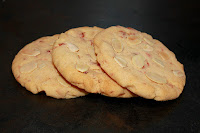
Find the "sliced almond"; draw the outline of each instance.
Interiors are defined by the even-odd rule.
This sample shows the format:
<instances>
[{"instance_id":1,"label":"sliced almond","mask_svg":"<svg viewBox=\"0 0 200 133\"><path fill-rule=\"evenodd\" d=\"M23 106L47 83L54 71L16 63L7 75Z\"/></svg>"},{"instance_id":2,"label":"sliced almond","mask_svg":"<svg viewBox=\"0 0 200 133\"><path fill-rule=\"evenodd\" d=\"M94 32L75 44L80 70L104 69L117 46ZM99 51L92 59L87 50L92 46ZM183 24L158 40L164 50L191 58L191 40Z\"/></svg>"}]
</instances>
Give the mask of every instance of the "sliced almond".
<instances>
[{"instance_id":1,"label":"sliced almond","mask_svg":"<svg viewBox=\"0 0 200 133\"><path fill-rule=\"evenodd\" d=\"M126 60L119 56L115 56L114 59L121 67L126 67L127 65L127 64Z\"/></svg>"},{"instance_id":2,"label":"sliced almond","mask_svg":"<svg viewBox=\"0 0 200 133\"><path fill-rule=\"evenodd\" d=\"M77 63L76 65L76 69L81 72L86 72L89 68L89 66L85 64L81 63Z\"/></svg>"},{"instance_id":3,"label":"sliced almond","mask_svg":"<svg viewBox=\"0 0 200 133\"><path fill-rule=\"evenodd\" d=\"M144 39L148 44L153 45L155 44L149 39L145 38Z\"/></svg>"},{"instance_id":4,"label":"sliced almond","mask_svg":"<svg viewBox=\"0 0 200 133\"><path fill-rule=\"evenodd\" d=\"M28 49L22 52L21 54L24 55L32 56L36 56L40 54L40 50L35 48L36 49Z\"/></svg>"},{"instance_id":5,"label":"sliced almond","mask_svg":"<svg viewBox=\"0 0 200 133\"><path fill-rule=\"evenodd\" d=\"M169 58L169 56L164 52L160 52L159 54L163 60L168 60Z\"/></svg>"},{"instance_id":6,"label":"sliced almond","mask_svg":"<svg viewBox=\"0 0 200 133\"><path fill-rule=\"evenodd\" d=\"M37 63L35 62L31 62L26 64L22 66L21 65L20 72L23 73L29 73L36 69L37 67Z\"/></svg>"},{"instance_id":7,"label":"sliced almond","mask_svg":"<svg viewBox=\"0 0 200 133\"><path fill-rule=\"evenodd\" d=\"M89 45L88 44L87 49L88 54L86 54L94 60L96 60L95 52L94 47L94 46Z\"/></svg>"},{"instance_id":8,"label":"sliced almond","mask_svg":"<svg viewBox=\"0 0 200 133\"><path fill-rule=\"evenodd\" d=\"M142 41L139 39L140 38L134 35L130 35L128 38L128 42L130 46L133 46L141 43Z\"/></svg>"},{"instance_id":9,"label":"sliced almond","mask_svg":"<svg viewBox=\"0 0 200 133\"><path fill-rule=\"evenodd\" d=\"M62 85L66 87L69 87L69 83L68 85L67 82L60 76L58 76L57 79L58 82Z\"/></svg>"},{"instance_id":10,"label":"sliced almond","mask_svg":"<svg viewBox=\"0 0 200 133\"><path fill-rule=\"evenodd\" d=\"M176 76L180 77L184 76L184 73L178 70L173 70L173 74Z\"/></svg>"},{"instance_id":11,"label":"sliced almond","mask_svg":"<svg viewBox=\"0 0 200 133\"><path fill-rule=\"evenodd\" d=\"M141 55L135 55L132 57L132 61L133 65L134 65L139 68L142 68L144 65L145 58Z\"/></svg>"},{"instance_id":12,"label":"sliced almond","mask_svg":"<svg viewBox=\"0 0 200 133\"><path fill-rule=\"evenodd\" d=\"M147 78L157 83L162 84L167 83L167 82L166 78L159 75L155 73L147 72L146 75Z\"/></svg>"},{"instance_id":13,"label":"sliced almond","mask_svg":"<svg viewBox=\"0 0 200 133\"><path fill-rule=\"evenodd\" d=\"M144 51L149 51L147 52L152 51L153 51L153 47L152 47L147 44L143 44L142 47Z\"/></svg>"},{"instance_id":14,"label":"sliced almond","mask_svg":"<svg viewBox=\"0 0 200 133\"><path fill-rule=\"evenodd\" d=\"M123 48L123 44L117 39L112 39L112 46L115 51L119 53L120 52L122 52Z\"/></svg>"},{"instance_id":15,"label":"sliced almond","mask_svg":"<svg viewBox=\"0 0 200 133\"><path fill-rule=\"evenodd\" d=\"M71 43L67 43L67 47L68 47L70 51L75 52L79 51L79 48L75 45Z\"/></svg>"},{"instance_id":16,"label":"sliced almond","mask_svg":"<svg viewBox=\"0 0 200 133\"><path fill-rule=\"evenodd\" d=\"M160 66L163 67L164 67L164 64L160 59L156 58L151 59Z\"/></svg>"}]
</instances>

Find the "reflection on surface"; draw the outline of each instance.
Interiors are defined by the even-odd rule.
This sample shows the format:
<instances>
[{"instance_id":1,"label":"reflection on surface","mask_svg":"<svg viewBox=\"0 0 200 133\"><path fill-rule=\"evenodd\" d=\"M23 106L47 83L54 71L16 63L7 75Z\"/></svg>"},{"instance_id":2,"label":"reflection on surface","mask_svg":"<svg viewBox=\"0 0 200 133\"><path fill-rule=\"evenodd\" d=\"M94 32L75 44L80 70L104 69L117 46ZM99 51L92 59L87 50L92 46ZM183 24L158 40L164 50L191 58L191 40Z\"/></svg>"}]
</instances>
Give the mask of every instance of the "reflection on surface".
<instances>
[{"instance_id":1,"label":"reflection on surface","mask_svg":"<svg viewBox=\"0 0 200 133\"><path fill-rule=\"evenodd\" d=\"M87 96L79 98L66 100L57 100L46 96L42 94L40 95L27 95L27 100L33 105L27 117L31 117L36 120L35 126L41 125L46 126L51 126L59 128L64 128L68 129L69 128L74 131L84 130L85 131L95 130L110 131L131 131L139 129L160 121L166 118L179 104L181 100L181 97L176 100L165 102L157 102L152 100L148 100L141 98L122 99L116 98L111 98L95 94L90 94Z\"/></svg>"},{"instance_id":2,"label":"reflection on surface","mask_svg":"<svg viewBox=\"0 0 200 133\"><path fill-rule=\"evenodd\" d=\"M12 123L15 123L15 125L18 129L22 129L27 132L35 130L50 129L73 131L79 132L83 131L87 132L94 131L106 131L110 132L123 131L132 131L147 127L153 124L158 123L163 120L168 118L170 114L174 112L179 106L179 103L183 100L182 96L175 100L164 102L157 102L153 100L149 100L141 98L131 98L127 99L113 98L103 96L96 94L90 94L84 97L77 98L73 99L63 100L59 100L46 96L44 92L37 95L33 95L33 94L22 87L13 79L9 80L15 85L12 88L5 90L9 94L6 101L1 101L2 105L4 103L5 107L2 112L2 116L6 118L3 122L3 126L8 126Z\"/></svg>"}]
</instances>

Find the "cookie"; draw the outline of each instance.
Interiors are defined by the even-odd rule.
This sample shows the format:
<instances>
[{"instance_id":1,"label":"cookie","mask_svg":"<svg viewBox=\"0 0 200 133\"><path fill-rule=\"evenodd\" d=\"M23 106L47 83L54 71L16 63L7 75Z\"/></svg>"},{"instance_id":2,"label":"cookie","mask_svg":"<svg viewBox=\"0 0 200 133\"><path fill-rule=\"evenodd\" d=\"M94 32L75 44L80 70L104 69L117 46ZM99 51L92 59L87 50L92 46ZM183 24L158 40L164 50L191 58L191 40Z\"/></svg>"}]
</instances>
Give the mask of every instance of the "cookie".
<instances>
[{"instance_id":1,"label":"cookie","mask_svg":"<svg viewBox=\"0 0 200 133\"><path fill-rule=\"evenodd\" d=\"M91 93L99 93L107 96L114 97L131 97L135 96L134 94L127 90L128 89L123 88L110 78L101 68L98 63L97 63L93 45L93 39L96 34L103 30L103 29L96 27L81 27L79 28L71 29L64 33L60 34L58 41L57 39L54 45L52 57L53 57L53 61L56 67L66 80L70 82L70 83Z\"/></svg>"},{"instance_id":2,"label":"cookie","mask_svg":"<svg viewBox=\"0 0 200 133\"><path fill-rule=\"evenodd\" d=\"M66 99L73 98L86 95L87 93L83 90L76 87L67 82L59 73L53 64L51 55L53 44L58 38L59 35L55 35L51 37L43 37L27 45L19 51L17 55L15 57L12 64L12 69L14 76L19 83L34 94L36 94L42 91L44 91L48 97L49 96L56 98L64 98Z\"/></svg>"},{"instance_id":3,"label":"cookie","mask_svg":"<svg viewBox=\"0 0 200 133\"><path fill-rule=\"evenodd\" d=\"M132 28L127 28L120 26L113 26L106 29L95 36L94 41L95 52L97 56L97 60L104 71L113 79L120 85L128 89L132 92L142 97L149 99L154 99L158 101L164 101L174 99L178 97L182 93L185 83L186 77L184 71L183 65L179 62L177 60L174 53L172 52L158 40L152 38L152 36L146 33L143 33Z\"/></svg>"}]
</instances>

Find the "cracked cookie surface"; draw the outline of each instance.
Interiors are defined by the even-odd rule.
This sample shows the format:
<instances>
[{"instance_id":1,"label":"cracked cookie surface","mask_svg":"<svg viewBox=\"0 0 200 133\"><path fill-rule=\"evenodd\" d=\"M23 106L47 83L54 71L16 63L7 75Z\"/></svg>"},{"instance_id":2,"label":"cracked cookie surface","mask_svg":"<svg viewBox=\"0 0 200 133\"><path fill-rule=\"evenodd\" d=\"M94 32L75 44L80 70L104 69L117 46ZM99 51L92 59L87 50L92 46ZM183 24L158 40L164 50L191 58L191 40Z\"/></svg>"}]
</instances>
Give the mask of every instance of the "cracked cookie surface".
<instances>
[{"instance_id":1,"label":"cracked cookie surface","mask_svg":"<svg viewBox=\"0 0 200 133\"><path fill-rule=\"evenodd\" d=\"M94 44L95 52L97 55L97 60L104 71L113 79L120 85L128 89L132 92L142 97L149 99L154 99L158 101L164 101L174 99L178 97L182 93L185 83L186 78L183 66L176 58L174 53L172 52L158 40L152 38L152 36L146 33L143 33L132 28L127 28L120 26L113 26L106 29L95 36L94 40Z\"/></svg>"},{"instance_id":2,"label":"cracked cookie surface","mask_svg":"<svg viewBox=\"0 0 200 133\"><path fill-rule=\"evenodd\" d=\"M51 55L53 44L58 38L59 35L55 35L53 36L43 37L34 41L23 48L21 49L15 57L12 64L12 69L14 76L19 83L34 94L36 94L42 91L44 91L48 97L49 96L56 98L61 98L66 99L73 98L86 95L87 93L83 90L76 87L72 85L63 78L59 73L53 64Z\"/></svg>"},{"instance_id":3,"label":"cracked cookie surface","mask_svg":"<svg viewBox=\"0 0 200 133\"><path fill-rule=\"evenodd\" d=\"M98 63L97 63L93 45L93 39L96 34L103 30L102 28L94 27L79 27L81 28L77 28L71 29L69 30L64 33L60 34L59 39L55 42L53 50L53 61L55 65L64 78L72 84L87 91L87 92L94 93L99 93L107 96L114 97L132 97L136 95L124 88L123 88L110 78L101 68Z\"/></svg>"}]
</instances>

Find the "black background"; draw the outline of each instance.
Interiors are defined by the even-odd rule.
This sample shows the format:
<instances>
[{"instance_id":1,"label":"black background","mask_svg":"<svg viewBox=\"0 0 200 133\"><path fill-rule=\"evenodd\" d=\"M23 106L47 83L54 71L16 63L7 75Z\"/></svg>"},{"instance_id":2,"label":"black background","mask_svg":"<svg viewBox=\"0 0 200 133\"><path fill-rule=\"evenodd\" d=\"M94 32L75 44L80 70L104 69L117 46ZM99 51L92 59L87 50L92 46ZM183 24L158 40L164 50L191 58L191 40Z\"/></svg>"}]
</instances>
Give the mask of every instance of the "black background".
<instances>
[{"instance_id":1,"label":"black background","mask_svg":"<svg viewBox=\"0 0 200 133\"><path fill-rule=\"evenodd\" d=\"M41 133L46 132L50 133L63 132L89 132L93 133L110 132L160 132L172 132L177 133L189 132L200 133L200 53L198 48L199 42L200 18L199 5L196 1L158 0L103 0L99 1L95 0L79 0L81 1L72 0L1 0L0 15L0 68L1 72L0 79L0 132L37 132ZM28 43L33 41L40 37L60 33L65 31L71 28L83 26L96 26L104 28L114 25L120 25L133 28L150 34L155 38L161 40L169 49L175 53L178 60L184 65L187 78L185 89L179 98L175 100L164 102L158 102L141 98L121 99L105 97L100 95L90 94L85 97L67 100L58 100L45 96L44 94L34 95L27 91L16 82L11 71L11 64L14 57L20 49Z\"/></svg>"}]
</instances>

